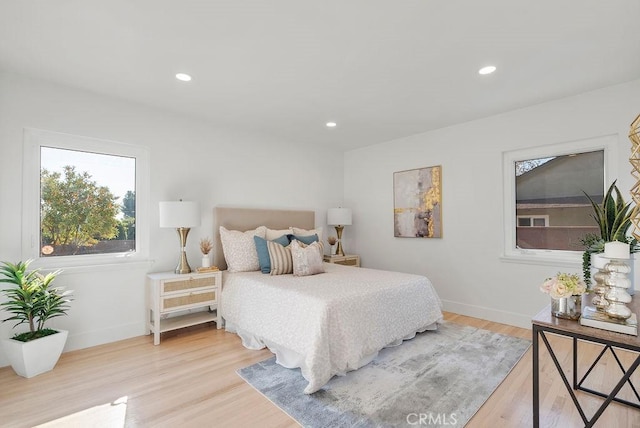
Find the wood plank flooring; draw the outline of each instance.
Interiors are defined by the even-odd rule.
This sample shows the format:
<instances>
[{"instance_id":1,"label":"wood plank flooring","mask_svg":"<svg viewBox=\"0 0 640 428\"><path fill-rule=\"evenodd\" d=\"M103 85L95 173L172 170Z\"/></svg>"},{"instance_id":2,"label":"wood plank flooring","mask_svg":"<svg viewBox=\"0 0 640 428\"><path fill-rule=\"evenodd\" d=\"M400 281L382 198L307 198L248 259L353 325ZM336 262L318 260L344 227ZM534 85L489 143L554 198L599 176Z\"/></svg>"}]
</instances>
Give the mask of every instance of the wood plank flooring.
<instances>
[{"instance_id":1,"label":"wood plank flooring","mask_svg":"<svg viewBox=\"0 0 640 428\"><path fill-rule=\"evenodd\" d=\"M222 427L297 427L297 423L242 380L234 371L272 356L268 350L254 351L245 349L236 335L204 326L163 334L161 345L155 347L150 335L63 354L54 371L27 380L15 375L10 367L0 368L0 426L5 427ZM530 348L523 358L469 423L467 427L526 427L532 425L532 364ZM546 350L541 350L541 427L582 427L579 416ZM640 411L615 403L610 406L596 426L603 427L640 427ZM531 339L531 331L454 314L446 313L445 318L450 321L478 327L508 335ZM608 387L610 374L617 376L619 369L611 357L594 374L595 387ZM552 336L560 358L570 376L570 340ZM590 416L600 403L600 399L584 393L578 393ZM595 346L581 345L579 358L593 358L597 353ZM640 385L640 373L633 376L634 385ZM623 364L628 364L630 355L622 353ZM623 392L630 399L632 394L628 390Z\"/></svg>"}]
</instances>

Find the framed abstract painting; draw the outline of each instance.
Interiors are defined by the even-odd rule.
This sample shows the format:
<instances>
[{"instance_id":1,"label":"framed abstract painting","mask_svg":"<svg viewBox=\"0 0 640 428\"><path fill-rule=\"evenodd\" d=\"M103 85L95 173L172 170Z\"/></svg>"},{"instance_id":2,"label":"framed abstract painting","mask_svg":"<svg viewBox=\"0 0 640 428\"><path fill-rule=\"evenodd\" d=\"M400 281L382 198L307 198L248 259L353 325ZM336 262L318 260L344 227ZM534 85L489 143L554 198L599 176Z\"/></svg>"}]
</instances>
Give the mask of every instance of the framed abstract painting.
<instances>
[{"instance_id":1,"label":"framed abstract painting","mask_svg":"<svg viewBox=\"0 0 640 428\"><path fill-rule=\"evenodd\" d=\"M416 169L395 172L393 181L394 191L394 237L423 238L442 238L442 190L441 185L442 169L440 165Z\"/></svg>"}]
</instances>

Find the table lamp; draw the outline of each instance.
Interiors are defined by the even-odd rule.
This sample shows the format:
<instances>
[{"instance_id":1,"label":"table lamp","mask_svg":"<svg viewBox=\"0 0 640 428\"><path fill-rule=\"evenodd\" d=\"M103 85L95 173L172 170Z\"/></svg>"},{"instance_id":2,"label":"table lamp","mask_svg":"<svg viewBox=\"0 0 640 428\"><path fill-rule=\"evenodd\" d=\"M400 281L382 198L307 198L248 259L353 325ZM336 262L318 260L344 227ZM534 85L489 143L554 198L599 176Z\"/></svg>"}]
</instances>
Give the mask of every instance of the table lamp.
<instances>
[{"instance_id":1,"label":"table lamp","mask_svg":"<svg viewBox=\"0 0 640 428\"><path fill-rule=\"evenodd\" d=\"M336 255L344 256L345 254L341 243L342 233L345 225L352 225L352 213L351 209L345 208L332 208L328 209L327 218L327 224L335 226L336 231L337 235L337 244Z\"/></svg>"},{"instance_id":2,"label":"table lamp","mask_svg":"<svg viewBox=\"0 0 640 428\"><path fill-rule=\"evenodd\" d=\"M180 241L180 258L174 273L181 274L191 273L191 269L188 263L185 250L187 237L191 227L196 227L200 225L201 221L199 203L191 201L163 201L159 203L159 226L165 228L175 228L178 234Z\"/></svg>"}]
</instances>

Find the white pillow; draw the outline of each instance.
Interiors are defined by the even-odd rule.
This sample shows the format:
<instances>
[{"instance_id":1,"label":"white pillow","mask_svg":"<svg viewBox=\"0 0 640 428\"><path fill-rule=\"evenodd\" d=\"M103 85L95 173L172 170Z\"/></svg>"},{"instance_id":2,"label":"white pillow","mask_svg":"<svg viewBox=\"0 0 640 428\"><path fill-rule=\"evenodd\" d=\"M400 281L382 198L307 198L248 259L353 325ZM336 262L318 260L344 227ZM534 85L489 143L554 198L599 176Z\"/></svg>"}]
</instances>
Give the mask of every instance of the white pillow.
<instances>
[{"instance_id":1,"label":"white pillow","mask_svg":"<svg viewBox=\"0 0 640 428\"><path fill-rule=\"evenodd\" d=\"M255 271L260 269L255 243L253 237L258 236L265 239L266 231L266 226L261 226L255 229L244 232L232 230L228 230L220 225L220 234L223 251L227 266L229 272L240 272Z\"/></svg>"},{"instance_id":2,"label":"white pillow","mask_svg":"<svg viewBox=\"0 0 640 428\"><path fill-rule=\"evenodd\" d=\"M305 276L312 275L324 272L324 266L321 246L318 242L314 242L311 244L306 246L302 243L296 240L293 240L290 245L293 263L293 276Z\"/></svg>"},{"instance_id":3,"label":"white pillow","mask_svg":"<svg viewBox=\"0 0 640 428\"><path fill-rule=\"evenodd\" d=\"M310 230L303 229L295 227L290 227L290 231L295 235L300 236L308 236L316 234L318 235L318 239L321 243L323 241L323 237L322 235L323 229L322 227L318 227L314 229Z\"/></svg>"},{"instance_id":4,"label":"white pillow","mask_svg":"<svg viewBox=\"0 0 640 428\"><path fill-rule=\"evenodd\" d=\"M284 235L290 234L291 233L290 229L286 229L278 230L266 228L266 240L271 241L276 239Z\"/></svg>"}]
</instances>

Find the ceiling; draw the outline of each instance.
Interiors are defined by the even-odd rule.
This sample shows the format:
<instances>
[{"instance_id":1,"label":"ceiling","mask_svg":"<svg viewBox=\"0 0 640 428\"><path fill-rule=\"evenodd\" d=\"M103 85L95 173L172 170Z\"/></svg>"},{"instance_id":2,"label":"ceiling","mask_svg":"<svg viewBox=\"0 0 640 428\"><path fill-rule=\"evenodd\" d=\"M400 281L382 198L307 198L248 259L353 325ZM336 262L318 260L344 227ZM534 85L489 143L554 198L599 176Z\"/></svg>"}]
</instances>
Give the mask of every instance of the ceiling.
<instances>
[{"instance_id":1,"label":"ceiling","mask_svg":"<svg viewBox=\"0 0 640 428\"><path fill-rule=\"evenodd\" d=\"M0 70L19 73L205 119L214 125L235 128L296 142L346 150L386 141L640 78L640 0L535 0L208 0L0 0ZM498 67L495 73L482 77L476 70L489 63ZM193 75L191 83L180 82L174 77L179 71ZM338 122L333 130L324 126L327 121Z\"/></svg>"}]
</instances>

